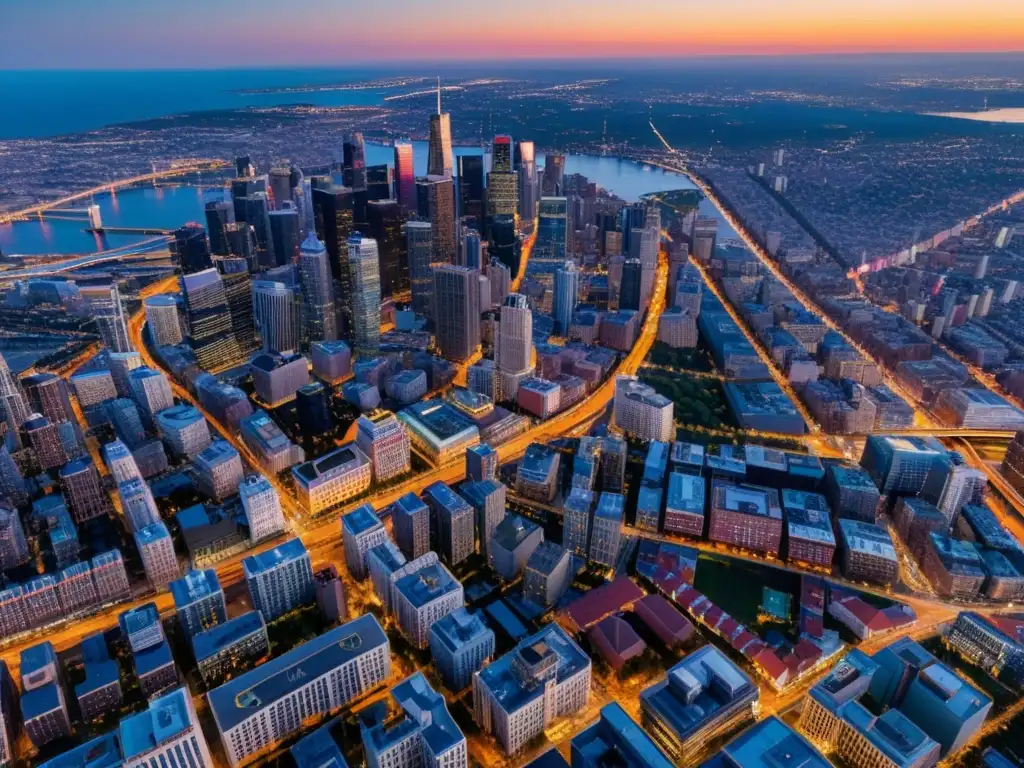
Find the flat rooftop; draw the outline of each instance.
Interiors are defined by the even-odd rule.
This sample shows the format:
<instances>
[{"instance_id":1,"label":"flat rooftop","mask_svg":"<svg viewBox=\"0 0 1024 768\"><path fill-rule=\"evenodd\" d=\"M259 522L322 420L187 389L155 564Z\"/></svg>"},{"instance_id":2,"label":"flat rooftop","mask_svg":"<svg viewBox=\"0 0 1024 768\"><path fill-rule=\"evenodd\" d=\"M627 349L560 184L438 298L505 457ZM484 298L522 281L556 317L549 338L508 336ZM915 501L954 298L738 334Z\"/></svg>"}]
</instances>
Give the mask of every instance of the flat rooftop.
<instances>
[{"instance_id":1,"label":"flat rooftop","mask_svg":"<svg viewBox=\"0 0 1024 768\"><path fill-rule=\"evenodd\" d=\"M445 596L462 590L461 584L444 565L438 562L424 567L419 570L401 578L395 583L395 590L406 598L414 607L419 608Z\"/></svg>"},{"instance_id":2,"label":"flat rooftop","mask_svg":"<svg viewBox=\"0 0 1024 768\"><path fill-rule=\"evenodd\" d=\"M276 658L271 660L209 692L208 699L217 723L222 732L232 729L259 710L272 706L290 693L350 661L381 646L388 646L388 640L376 618L371 614L367 614L321 635Z\"/></svg>"},{"instance_id":3,"label":"flat rooftop","mask_svg":"<svg viewBox=\"0 0 1024 768\"><path fill-rule=\"evenodd\" d=\"M190 570L184 577L170 582L169 587L175 603L176 607L180 608L221 591L219 581L214 568L204 570Z\"/></svg>"},{"instance_id":4,"label":"flat rooftop","mask_svg":"<svg viewBox=\"0 0 1024 768\"><path fill-rule=\"evenodd\" d=\"M194 654L198 662L216 655L225 649L230 647L242 639L262 630L266 627L260 611L252 610L195 635L192 639Z\"/></svg>"},{"instance_id":5,"label":"flat rooftop","mask_svg":"<svg viewBox=\"0 0 1024 768\"><path fill-rule=\"evenodd\" d=\"M257 575L275 568L285 562L291 561L307 555L307 550L300 538L293 538L272 549L245 558L242 562L244 573L248 576Z\"/></svg>"},{"instance_id":6,"label":"flat rooftop","mask_svg":"<svg viewBox=\"0 0 1024 768\"><path fill-rule=\"evenodd\" d=\"M777 491L747 484L736 484L719 480L713 481L712 498L712 507L760 517L768 517L781 520L782 512L779 505Z\"/></svg>"},{"instance_id":7,"label":"flat rooftop","mask_svg":"<svg viewBox=\"0 0 1024 768\"><path fill-rule=\"evenodd\" d=\"M122 719L120 725L120 740L125 761L129 762L138 756L156 748L159 744L179 736L190 728L190 718L188 706L186 702L187 689L180 688L150 701L148 709Z\"/></svg>"},{"instance_id":8,"label":"flat rooftop","mask_svg":"<svg viewBox=\"0 0 1024 768\"><path fill-rule=\"evenodd\" d=\"M382 523L371 505L367 503L361 505L342 517L342 526L343 530L346 535L358 536L375 529L382 527Z\"/></svg>"},{"instance_id":9,"label":"flat rooftop","mask_svg":"<svg viewBox=\"0 0 1024 768\"><path fill-rule=\"evenodd\" d=\"M897 563L897 554L890 535L887 530L877 525L849 519L839 519L838 524L840 537L845 547L851 551L884 559Z\"/></svg>"},{"instance_id":10,"label":"flat rooftop","mask_svg":"<svg viewBox=\"0 0 1024 768\"><path fill-rule=\"evenodd\" d=\"M704 764L703 768L724 768L728 766L741 766L745 768L832 768L832 763L826 758L806 739L774 715L747 728L723 748L719 754Z\"/></svg>"},{"instance_id":11,"label":"flat rooftop","mask_svg":"<svg viewBox=\"0 0 1024 768\"><path fill-rule=\"evenodd\" d=\"M704 516L706 489L704 477L683 473L673 472L669 474L668 492L665 509L681 511L691 514Z\"/></svg>"}]
</instances>

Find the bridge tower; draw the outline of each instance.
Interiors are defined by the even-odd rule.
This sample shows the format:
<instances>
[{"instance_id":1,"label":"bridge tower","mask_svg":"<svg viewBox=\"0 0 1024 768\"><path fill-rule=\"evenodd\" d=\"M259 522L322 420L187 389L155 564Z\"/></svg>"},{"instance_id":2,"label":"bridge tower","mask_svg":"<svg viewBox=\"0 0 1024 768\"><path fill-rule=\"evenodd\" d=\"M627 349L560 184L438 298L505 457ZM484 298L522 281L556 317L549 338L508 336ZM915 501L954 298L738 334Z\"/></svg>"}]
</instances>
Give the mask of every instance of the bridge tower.
<instances>
[{"instance_id":1,"label":"bridge tower","mask_svg":"<svg viewBox=\"0 0 1024 768\"><path fill-rule=\"evenodd\" d=\"M99 230L103 228L100 206L96 204L91 204L86 208L88 216L90 228L95 230Z\"/></svg>"}]
</instances>

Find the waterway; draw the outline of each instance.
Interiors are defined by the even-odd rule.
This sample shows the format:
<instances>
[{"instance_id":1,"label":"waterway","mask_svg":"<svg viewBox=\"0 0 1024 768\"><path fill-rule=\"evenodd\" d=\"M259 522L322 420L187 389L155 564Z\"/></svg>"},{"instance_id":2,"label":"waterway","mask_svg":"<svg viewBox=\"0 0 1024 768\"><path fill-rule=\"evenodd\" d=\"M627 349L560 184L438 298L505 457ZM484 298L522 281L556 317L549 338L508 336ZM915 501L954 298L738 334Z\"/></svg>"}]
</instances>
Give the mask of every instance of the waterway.
<instances>
[{"instance_id":1,"label":"waterway","mask_svg":"<svg viewBox=\"0 0 1024 768\"><path fill-rule=\"evenodd\" d=\"M104 225L110 227L173 229L189 221L203 222L205 201L223 198L225 177L220 176L192 179L193 185L139 187L97 195L92 202L99 205ZM0 251L6 254L38 255L45 254L87 254L124 246L147 239L143 236L119 235L98 236L85 232L86 221L47 219L0 224ZM566 162L566 173L579 173L626 200L635 201L645 193L695 188L685 176L620 158L591 155L569 155ZM393 149L388 146L368 144L366 148L367 164L393 164ZM414 142L414 166L417 176L426 174L427 148L426 142ZM705 200L700 207L703 214L721 216L714 205ZM482 154L478 147L457 147L456 155ZM723 221L723 235L732 234L727 224ZM544 159L541 154L537 164L542 167Z\"/></svg>"}]
</instances>

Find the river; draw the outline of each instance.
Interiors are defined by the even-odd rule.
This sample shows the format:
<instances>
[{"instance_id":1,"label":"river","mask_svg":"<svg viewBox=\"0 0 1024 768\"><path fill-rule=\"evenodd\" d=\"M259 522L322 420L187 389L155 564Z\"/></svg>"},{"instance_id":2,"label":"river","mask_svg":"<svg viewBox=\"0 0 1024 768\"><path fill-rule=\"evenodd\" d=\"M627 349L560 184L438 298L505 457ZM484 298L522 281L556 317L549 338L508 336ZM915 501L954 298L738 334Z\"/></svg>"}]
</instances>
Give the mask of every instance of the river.
<instances>
[{"instance_id":1,"label":"river","mask_svg":"<svg viewBox=\"0 0 1024 768\"><path fill-rule=\"evenodd\" d=\"M204 222L204 201L221 198L224 190L223 175L206 181L198 178L194 186L180 185L138 187L96 196L93 202L99 205L104 226L171 229L190 221ZM95 236L84 231L87 224L82 221L43 219L0 225L0 251L8 255L86 254L126 245L146 239L141 236L117 235ZM568 155L566 163L566 173L579 173L626 200L633 201L647 193L695 187L685 176L620 158L591 155ZM366 144L367 165L394 164L392 147L376 144ZM414 166L417 175L425 175L427 160L426 142L414 142ZM712 204L706 200L702 202L702 214L721 216ZM456 147L455 154L482 154L477 147ZM732 233L723 220L723 235ZM543 166L544 155L539 155L538 165Z\"/></svg>"}]
</instances>

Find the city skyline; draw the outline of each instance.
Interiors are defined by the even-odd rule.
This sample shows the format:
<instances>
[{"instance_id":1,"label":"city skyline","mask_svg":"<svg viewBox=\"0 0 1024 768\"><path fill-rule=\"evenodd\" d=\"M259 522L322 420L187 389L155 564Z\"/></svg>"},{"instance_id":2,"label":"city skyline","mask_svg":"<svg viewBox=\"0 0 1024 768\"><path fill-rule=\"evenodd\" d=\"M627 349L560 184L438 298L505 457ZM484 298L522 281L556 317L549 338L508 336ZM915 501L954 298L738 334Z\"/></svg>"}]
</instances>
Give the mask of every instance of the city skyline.
<instances>
[{"instance_id":1,"label":"city skyline","mask_svg":"<svg viewBox=\"0 0 1024 768\"><path fill-rule=\"evenodd\" d=\"M243 6L249 25L245 38L225 36L243 10L239 2L224 2L211 9L191 0L164 7L105 0L82 7L51 0L43 3L5 2L5 25L0 31L0 69L160 69L265 66L339 66L365 63L492 60L646 58L721 55L912 52L1007 52L1024 50L1024 9L1009 0L983 0L973 6L969 16L953 1L875 0L841 8L795 0L771 4L750 0L735 0L706 8L658 0L642 14L634 13L629 4L564 0L557 11L565 24L540 24L527 35L511 35L487 21L495 9L452 0L442 15L436 7L396 0L358 7L311 0L303 13L261 0ZM513 9L522 19L543 18L552 10L536 0L527 0ZM161 43L177 34L187 34L191 44L180 52ZM339 46L332 32L343 29L359 29ZM194 24L200 10L203 25Z\"/></svg>"}]
</instances>

